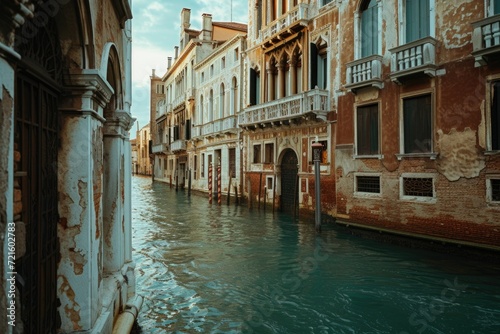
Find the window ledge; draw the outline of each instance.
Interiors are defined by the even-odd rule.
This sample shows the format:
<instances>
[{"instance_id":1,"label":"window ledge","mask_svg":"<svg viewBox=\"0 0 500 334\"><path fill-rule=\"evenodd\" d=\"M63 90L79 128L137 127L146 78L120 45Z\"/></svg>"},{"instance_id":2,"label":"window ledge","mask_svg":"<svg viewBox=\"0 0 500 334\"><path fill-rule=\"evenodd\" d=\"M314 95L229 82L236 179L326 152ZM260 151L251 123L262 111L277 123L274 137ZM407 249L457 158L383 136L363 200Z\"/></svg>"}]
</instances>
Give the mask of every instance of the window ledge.
<instances>
[{"instance_id":1,"label":"window ledge","mask_svg":"<svg viewBox=\"0 0 500 334\"><path fill-rule=\"evenodd\" d=\"M427 204L435 204L437 201L436 197L432 197L416 196L410 196L404 195L400 197L400 200L409 202L413 202Z\"/></svg>"},{"instance_id":2,"label":"window ledge","mask_svg":"<svg viewBox=\"0 0 500 334\"><path fill-rule=\"evenodd\" d=\"M382 199L382 194L380 193L359 192L358 192L354 192L353 196L355 197L353 198L366 199Z\"/></svg>"},{"instance_id":3,"label":"window ledge","mask_svg":"<svg viewBox=\"0 0 500 334\"><path fill-rule=\"evenodd\" d=\"M438 154L439 153L407 153L409 154L404 153L402 154L396 154L397 159L400 160L404 159L405 158L429 158L430 160L434 160L437 158Z\"/></svg>"},{"instance_id":4,"label":"window ledge","mask_svg":"<svg viewBox=\"0 0 500 334\"><path fill-rule=\"evenodd\" d=\"M500 155L500 150L487 150L489 151L485 151L484 154L485 155Z\"/></svg>"},{"instance_id":5,"label":"window ledge","mask_svg":"<svg viewBox=\"0 0 500 334\"><path fill-rule=\"evenodd\" d=\"M353 155L352 158L355 159L377 159L382 160L384 157L384 155L380 155L380 154L378 155Z\"/></svg>"}]
</instances>

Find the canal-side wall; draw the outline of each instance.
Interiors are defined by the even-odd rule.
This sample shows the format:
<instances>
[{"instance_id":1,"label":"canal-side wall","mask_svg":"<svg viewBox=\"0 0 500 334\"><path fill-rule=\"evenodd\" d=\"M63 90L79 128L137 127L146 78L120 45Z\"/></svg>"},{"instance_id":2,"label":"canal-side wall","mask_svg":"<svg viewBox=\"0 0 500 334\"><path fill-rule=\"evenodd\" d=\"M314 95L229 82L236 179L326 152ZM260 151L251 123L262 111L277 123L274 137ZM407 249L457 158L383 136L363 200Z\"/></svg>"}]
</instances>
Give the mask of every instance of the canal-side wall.
<instances>
[{"instance_id":1,"label":"canal-side wall","mask_svg":"<svg viewBox=\"0 0 500 334\"><path fill-rule=\"evenodd\" d=\"M500 80L500 64L491 58L486 64L479 65L473 56L474 22L484 19L488 12L483 2L458 1L450 2L436 2L431 34L436 40L433 76L423 73L412 76L398 76L391 64L393 49L400 46L401 34L394 18L402 15L396 4L384 2L381 14L383 28L380 33L382 65L381 69L382 87L367 86L352 90L341 86L338 99L339 110L335 167L337 220L373 228L378 228L432 238L442 238L454 241L496 246L500 245L500 201L492 199L492 180L498 180L500 173L500 154L491 146L492 131L498 132L491 123L492 104L494 83ZM431 96L431 118L430 149L421 154L408 154L404 149L405 126L403 105L405 100L424 95ZM358 156L356 109L377 104L379 112L379 152L370 156ZM347 64L356 59L356 30L347 28L356 26L357 1L340 4L340 26L347 27L341 33L344 47L339 50L340 64ZM424 179L430 183L428 194L407 193L406 186ZM380 187L379 191L365 191L358 184L366 176L377 178ZM341 83L347 83L347 71L341 71Z\"/></svg>"}]
</instances>

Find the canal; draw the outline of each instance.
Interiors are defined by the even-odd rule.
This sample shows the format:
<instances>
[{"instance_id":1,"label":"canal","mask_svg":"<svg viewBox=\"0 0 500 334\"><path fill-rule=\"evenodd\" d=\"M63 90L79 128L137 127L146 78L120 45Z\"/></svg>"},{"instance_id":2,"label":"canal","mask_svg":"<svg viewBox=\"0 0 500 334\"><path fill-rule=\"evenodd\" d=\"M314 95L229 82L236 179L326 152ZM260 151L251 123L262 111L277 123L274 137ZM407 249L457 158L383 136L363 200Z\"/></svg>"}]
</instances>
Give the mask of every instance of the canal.
<instances>
[{"instance_id":1,"label":"canal","mask_svg":"<svg viewBox=\"0 0 500 334\"><path fill-rule=\"evenodd\" d=\"M134 176L132 180L133 254L136 264L137 290L145 299L138 321L140 333L354 333L500 333L500 266L435 252L398 246L352 235L334 224L324 226L320 234L315 232L313 221L294 221L289 217L256 210L251 211L245 206L209 205L207 198L172 189L159 182L152 183L150 178Z\"/></svg>"}]
</instances>

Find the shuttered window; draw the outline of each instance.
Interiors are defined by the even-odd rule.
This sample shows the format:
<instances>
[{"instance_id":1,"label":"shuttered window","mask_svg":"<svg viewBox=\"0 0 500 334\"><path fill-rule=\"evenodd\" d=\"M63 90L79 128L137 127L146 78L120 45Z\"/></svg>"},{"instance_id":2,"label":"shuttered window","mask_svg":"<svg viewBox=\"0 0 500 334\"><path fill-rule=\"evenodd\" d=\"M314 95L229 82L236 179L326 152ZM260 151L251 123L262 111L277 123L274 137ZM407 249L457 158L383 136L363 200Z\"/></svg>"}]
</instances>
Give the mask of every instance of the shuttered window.
<instances>
[{"instance_id":1,"label":"shuttered window","mask_svg":"<svg viewBox=\"0 0 500 334\"><path fill-rule=\"evenodd\" d=\"M404 153L432 153L432 119L431 96L430 94L421 96L409 98L403 100L404 144Z\"/></svg>"},{"instance_id":2,"label":"shuttered window","mask_svg":"<svg viewBox=\"0 0 500 334\"><path fill-rule=\"evenodd\" d=\"M361 57L367 57L378 53L379 24L378 23L378 5L376 0L371 0L362 11L361 16Z\"/></svg>"},{"instance_id":3,"label":"shuttered window","mask_svg":"<svg viewBox=\"0 0 500 334\"><path fill-rule=\"evenodd\" d=\"M430 0L406 0L406 44L411 42L425 37L430 36Z\"/></svg>"},{"instance_id":4,"label":"shuttered window","mask_svg":"<svg viewBox=\"0 0 500 334\"><path fill-rule=\"evenodd\" d=\"M358 107L356 116L357 128L357 155L374 155L379 154L379 118L378 105L366 106Z\"/></svg>"}]
</instances>

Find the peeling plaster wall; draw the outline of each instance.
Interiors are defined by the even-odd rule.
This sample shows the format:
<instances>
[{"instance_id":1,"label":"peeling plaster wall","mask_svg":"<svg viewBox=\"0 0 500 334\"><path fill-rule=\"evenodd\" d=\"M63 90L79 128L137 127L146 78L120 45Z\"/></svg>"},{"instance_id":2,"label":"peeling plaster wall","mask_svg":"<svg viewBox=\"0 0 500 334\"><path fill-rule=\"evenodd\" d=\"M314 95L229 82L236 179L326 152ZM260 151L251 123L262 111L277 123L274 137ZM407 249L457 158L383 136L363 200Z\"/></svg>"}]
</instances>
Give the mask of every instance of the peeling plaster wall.
<instances>
[{"instance_id":1,"label":"peeling plaster wall","mask_svg":"<svg viewBox=\"0 0 500 334\"><path fill-rule=\"evenodd\" d=\"M498 155L485 155L487 129L486 89L490 75L500 75L500 67L491 64L481 68L474 67L474 59L469 55L472 51L472 22L484 18L484 1L459 0L451 2L436 1L436 60L441 72L435 77L410 78L400 86L390 81L390 49L400 45L397 1L383 4L382 54L383 58L382 75L384 85L382 89L364 88L355 93L347 92L341 85L336 92L338 98L337 143L335 151L336 207L338 219L365 225L430 236L434 236L499 246L500 242L499 206L486 201L486 179L489 174L499 175L500 163ZM438 155L434 161L428 158L396 158L401 149L401 98L422 93L431 93L433 98L433 151ZM378 103L380 116L380 158L354 159L355 139L355 112L357 105ZM336 70L341 73L341 82L345 84L345 64L355 59L354 11L358 2L349 1L338 4L340 20L339 39L343 47L339 51L340 62ZM435 198L428 201L416 201L401 199L401 178L404 173L417 173L433 177ZM355 173L373 173L380 176L382 193L378 196L366 196L355 194Z\"/></svg>"},{"instance_id":2,"label":"peeling plaster wall","mask_svg":"<svg viewBox=\"0 0 500 334\"><path fill-rule=\"evenodd\" d=\"M58 283L59 297L61 301L60 309L62 322L61 328L67 331L72 330L90 330L98 317L100 301L99 285L102 274L100 244L100 232L103 219L99 217L100 207L99 201L94 201L99 191L102 176L99 172L102 167L102 157L96 157L94 152L101 152L98 148L101 143L99 136L92 135L99 132L100 123L90 116L84 117L63 117L61 124L61 148L59 152L59 207L60 221L58 229L61 256L59 264Z\"/></svg>"}]
</instances>

